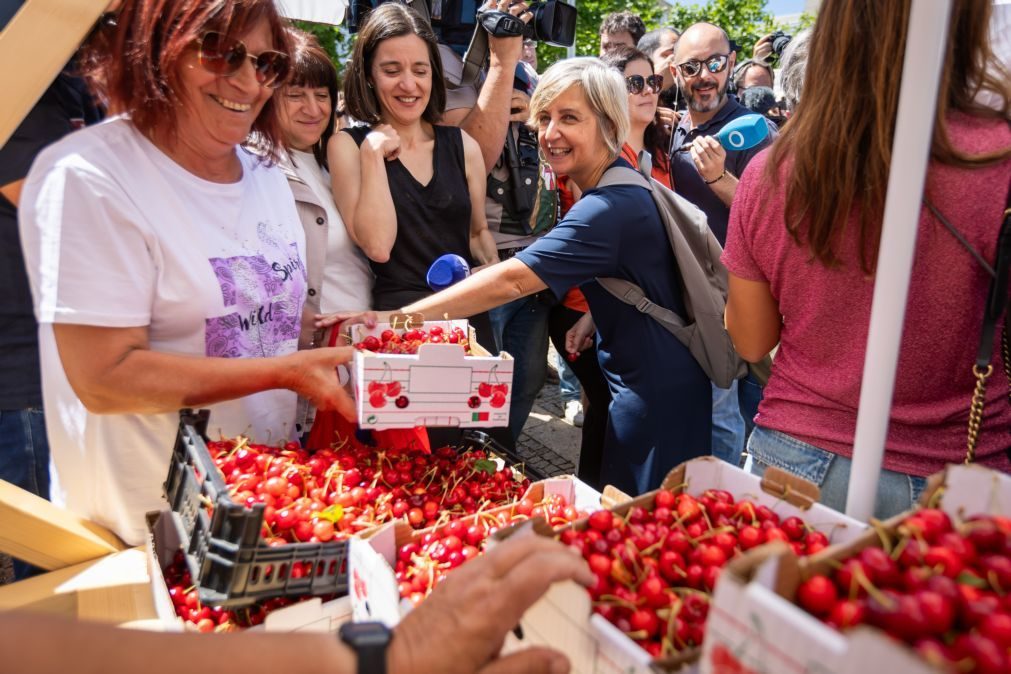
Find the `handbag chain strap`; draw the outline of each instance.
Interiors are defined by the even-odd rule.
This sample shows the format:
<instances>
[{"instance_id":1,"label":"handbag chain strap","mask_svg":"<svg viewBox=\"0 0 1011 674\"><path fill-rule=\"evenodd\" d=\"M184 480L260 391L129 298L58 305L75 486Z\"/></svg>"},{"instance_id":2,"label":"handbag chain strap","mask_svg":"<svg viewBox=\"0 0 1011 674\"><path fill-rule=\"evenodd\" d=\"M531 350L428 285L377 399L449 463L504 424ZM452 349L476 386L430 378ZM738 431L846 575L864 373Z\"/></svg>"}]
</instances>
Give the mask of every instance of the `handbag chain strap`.
<instances>
[{"instance_id":1,"label":"handbag chain strap","mask_svg":"<svg viewBox=\"0 0 1011 674\"><path fill-rule=\"evenodd\" d=\"M984 311L983 326L977 357L972 369L976 382L969 409L966 452L964 462L968 464L974 462L983 415L987 382L993 371L992 358L994 330L1001 311L1007 308L1001 339L1001 353L1004 371L1009 383L1008 401L1011 406L1011 353L1008 336L1011 308L1006 307L1008 300L1007 290L1009 269L1011 265L1011 191L1009 191L1007 206L1004 210L1002 224L999 234L995 264L992 268L983 257L925 196L923 200L928 209L987 272L992 277Z\"/></svg>"}]
</instances>

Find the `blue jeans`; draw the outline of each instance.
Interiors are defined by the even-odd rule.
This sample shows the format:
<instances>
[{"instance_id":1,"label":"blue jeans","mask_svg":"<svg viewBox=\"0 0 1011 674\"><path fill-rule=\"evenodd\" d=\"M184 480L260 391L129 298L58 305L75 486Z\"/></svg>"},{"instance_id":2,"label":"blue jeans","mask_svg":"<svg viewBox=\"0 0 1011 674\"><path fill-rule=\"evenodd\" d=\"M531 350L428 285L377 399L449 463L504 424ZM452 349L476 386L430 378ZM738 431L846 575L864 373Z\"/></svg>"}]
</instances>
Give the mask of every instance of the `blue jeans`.
<instances>
[{"instance_id":1,"label":"blue jeans","mask_svg":"<svg viewBox=\"0 0 1011 674\"><path fill-rule=\"evenodd\" d=\"M753 459L752 474L762 476L767 466L775 466L813 482L820 488L820 501L825 505L843 513L845 509L852 460L800 441L786 434L757 426L752 434L748 444L748 450ZM874 516L883 520L909 509L917 502L926 485L926 478L883 469L879 478Z\"/></svg>"},{"instance_id":2,"label":"blue jeans","mask_svg":"<svg viewBox=\"0 0 1011 674\"><path fill-rule=\"evenodd\" d=\"M738 397L738 382L734 381L729 389L723 389L712 384L712 446L711 455L739 467L745 441L745 423L741 413Z\"/></svg>"},{"instance_id":3,"label":"blue jeans","mask_svg":"<svg viewBox=\"0 0 1011 674\"><path fill-rule=\"evenodd\" d=\"M579 401L581 398L581 386L577 377L561 353L556 354L556 365L559 377L559 388L560 394L563 404L572 401Z\"/></svg>"},{"instance_id":4,"label":"blue jeans","mask_svg":"<svg viewBox=\"0 0 1011 674\"><path fill-rule=\"evenodd\" d=\"M740 410L745 426L745 446L755 427L754 419L757 414L758 407L763 397L764 389L753 376L749 373L747 377L738 381L738 397Z\"/></svg>"},{"instance_id":5,"label":"blue jeans","mask_svg":"<svg viewBox=\"0 0 1011 674\"><path fill-rule=\"evenodd\" d=\"M538 293L503 305L488 311L498 351L507 351L514 359L514 368L509 423L509 430L514 440L518 438L528 418L536 397L544 383L547 368L548 322L551 306Z\"/></svg>"},{"instance_id":6,"label":"blue jeans","mask_svg":"<svg viewBox=\"0 0 1011 674\"><path fill-rule=\"evenodd\" d=\"M16 410L0 410L0 478L25 490L48 499L50 487L49 460L49 447L46 434L44 415L41 407ZM14 559L14 579L19 580L33 574L34 567Z\"/></svg>"}]
</instances>

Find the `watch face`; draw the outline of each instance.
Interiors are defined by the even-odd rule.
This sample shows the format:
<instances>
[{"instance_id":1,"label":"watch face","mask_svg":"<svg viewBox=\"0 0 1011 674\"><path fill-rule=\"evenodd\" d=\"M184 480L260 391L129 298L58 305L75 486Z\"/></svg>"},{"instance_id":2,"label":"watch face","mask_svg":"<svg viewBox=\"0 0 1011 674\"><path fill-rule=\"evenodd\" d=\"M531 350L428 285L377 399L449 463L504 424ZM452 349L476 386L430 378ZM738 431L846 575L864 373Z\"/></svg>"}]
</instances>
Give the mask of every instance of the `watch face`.
<instances>
[{"instance_id":1,"label":"watch face","mask_svg":"<svg viewBox=\"0 0 1011 674\"><path fill-rule=\"evenodd\" d=\"M378 622L369 622L355 623L349 622L340 627L340 636L343 641L357 647L383 646L389 643L392 633L388 627Z\"/></svg>"}]
</instances>

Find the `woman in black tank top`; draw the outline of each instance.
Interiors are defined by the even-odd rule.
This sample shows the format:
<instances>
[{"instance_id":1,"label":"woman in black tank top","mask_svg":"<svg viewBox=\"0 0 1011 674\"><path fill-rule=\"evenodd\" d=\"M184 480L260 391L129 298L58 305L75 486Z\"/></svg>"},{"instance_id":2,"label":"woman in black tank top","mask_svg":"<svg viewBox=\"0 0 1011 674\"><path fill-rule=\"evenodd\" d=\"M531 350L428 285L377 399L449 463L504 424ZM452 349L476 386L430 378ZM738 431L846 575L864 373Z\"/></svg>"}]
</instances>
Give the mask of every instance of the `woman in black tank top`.
<instances>
[{"instance_id":1,"label":"woman in black tank top","mask_svg":"<svg viewBox=\"0 0 1011 674\"><path fill-rule=\"evenodd\" d=\"M333 136L328 149L335 201L351 236L367 255L376 278L373 290L373 309L393 311L432 293L426 282L427 269L440 256L451 252L461 256L473 267L498 261L496 248L484 216L485 167L479 145L459 128L436 125L445 106L445 87L435 39L429 26L412 10L398 3L385 3L372 12L359 34L345 83L345 97L350 115L369 124L348 129Z\"/></svg>"}]
</instances>

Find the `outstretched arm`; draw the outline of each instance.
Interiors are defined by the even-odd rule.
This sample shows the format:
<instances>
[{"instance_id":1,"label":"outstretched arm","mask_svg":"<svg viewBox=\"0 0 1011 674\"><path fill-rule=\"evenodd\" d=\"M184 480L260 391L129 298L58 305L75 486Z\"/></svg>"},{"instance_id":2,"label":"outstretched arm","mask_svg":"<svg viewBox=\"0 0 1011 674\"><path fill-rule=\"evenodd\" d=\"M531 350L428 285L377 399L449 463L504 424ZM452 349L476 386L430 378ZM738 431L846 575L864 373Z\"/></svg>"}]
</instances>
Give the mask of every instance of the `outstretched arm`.
<instances>
[{"instance_id":1,"label":"outstretched arm","mask_svg":"<svg viewBox=\"0 0 1011 674\"><path fill-rule=\"evenodd\" d=\"M213 358L166 353L150 350L147 327L115 328L58 323L52 326L63 369L72 388L88 410L97 414L150 414L173 412L183 407L196 407L239 398L269 389L290 389L311 400L319 409L336 409L349 418L355 417L354 404L339 384L336 367L351 360L351 348L334 348L305 350L273 358Z\"/></svg>"}]
</instances>

